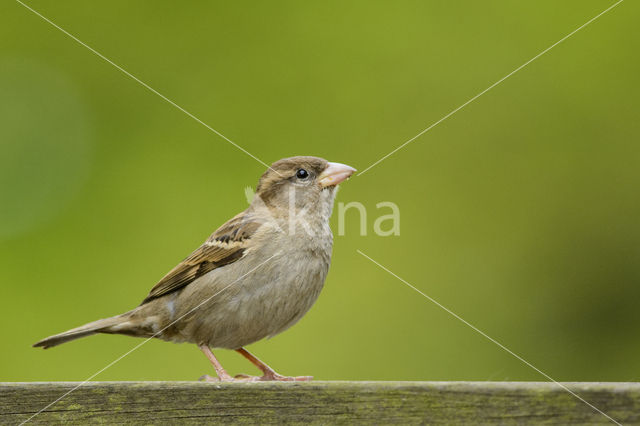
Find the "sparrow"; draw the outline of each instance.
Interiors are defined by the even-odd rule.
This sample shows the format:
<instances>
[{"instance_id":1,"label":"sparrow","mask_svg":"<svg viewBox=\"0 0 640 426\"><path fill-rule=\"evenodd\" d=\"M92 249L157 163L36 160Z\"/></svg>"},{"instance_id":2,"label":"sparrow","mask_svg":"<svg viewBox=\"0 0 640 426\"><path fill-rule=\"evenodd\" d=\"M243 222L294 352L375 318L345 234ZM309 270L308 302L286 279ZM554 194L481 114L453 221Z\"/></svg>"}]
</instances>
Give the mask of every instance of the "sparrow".
<instances>
[{"instance_id":1,"label":"sparrow","mask_svg":"<svg viewBox=\"0 0 640 426\"><path fill-rule=\"evenodd\" d=\"M312 156L298 156L280 160L272 164L260 178L253 198L248 208L222 225L199 247L158 282L138 307L120 315L95 321L39 341L32 346L47 348L97 333L116 334L196 344L214 366L217 377L205 375L201 379L213 381L309 381L311 376L290 377L281 375L246 350L245 346L283 332L301 319L318 298L330 266L333 238L329 223L338 185L356 172L353 167ZM237 351L263 372L261 377L241 375L233 377L228 374L214 355L211 348L223 348Z\"/></svg>"}]
</instances>

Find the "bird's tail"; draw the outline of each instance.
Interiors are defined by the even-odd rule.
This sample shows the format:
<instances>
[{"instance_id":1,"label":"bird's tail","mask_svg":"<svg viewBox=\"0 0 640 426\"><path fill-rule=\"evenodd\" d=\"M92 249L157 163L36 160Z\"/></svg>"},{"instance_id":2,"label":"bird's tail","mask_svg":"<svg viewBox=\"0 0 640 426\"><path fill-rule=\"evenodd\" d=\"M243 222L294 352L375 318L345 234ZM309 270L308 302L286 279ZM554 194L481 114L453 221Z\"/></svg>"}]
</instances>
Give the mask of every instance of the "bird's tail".
<instances>
[{"instance_id":1,"label":"bird's tail","mask_svg":"<svg viewBox=\"0 0 640 426\"><path fill-rule=\"evenodd\" d=\"M127 312L127 313L104 319L97 320L76 328L71 329L62 333L50 336L33 344L33 347L42 347L45 349L80 338L98 333L115 333L122 332L122 326L129 322L131 312ZM129 334L125 332L124 334Z\"/></svg>"}]
</instances>

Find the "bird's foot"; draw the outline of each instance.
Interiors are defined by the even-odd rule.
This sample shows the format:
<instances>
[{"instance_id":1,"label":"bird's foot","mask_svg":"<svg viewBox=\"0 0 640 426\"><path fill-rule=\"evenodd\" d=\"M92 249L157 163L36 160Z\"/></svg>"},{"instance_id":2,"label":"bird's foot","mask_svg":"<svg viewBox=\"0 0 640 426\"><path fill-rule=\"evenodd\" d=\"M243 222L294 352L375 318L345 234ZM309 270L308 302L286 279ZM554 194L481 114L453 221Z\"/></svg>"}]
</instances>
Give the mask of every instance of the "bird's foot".
<instances>
[{"instance_id":1,"label":"bird's foot","mask_svg":"<svg viewBox=\"0 0 640 426\"><path fill-rule=\"evenodd\" d=\"M228 375L221 377L213 377L209 375L205 374L198 379L199 381L212 382L227 382L242 381Z\"/></svg>"},{"instance_id":2,"label":"bird's foot","mask_svg":"<svg viewBox=\"0 0 640 426\"><path fill-rule=\"evenodd\" d=\"M198 379L202 382L215 382L219 383L224 382L309 382L313 380L313 376L283 376L277 373L267 374L263 376L250 376L246 374L239 374L234 377L229 376L227 377L212 377L206 374Z\"/></svg>"},{"instance_id":3,"label":"bird's foot","mask_svg":"<svg viewBox=\"0 0 640 426\"><path fill-rule=\"evenodd\" d=\"M243 348L240 348L235 350L246 358L265 374L260 377L247 376L245 375L235 376L250 381L309 381L313 380L313 376L296 376L298 377L283 376L277 373L270 367Z\"/></svg>"},{"instance_id":4,"label":"bird's foot","mask_svg":"<svg viewBox=\"0 0 640 426\"><path fill-rule=\"evenodd\" d=\"M313 380L313 376L283 376L277 373L272 373L261 376L253 376L242 374L236 375L235 377L227 376L221 378L204 375L199 378L199 381L214 382L250 382L273 381L282 381L286 382L293 381L302 381L304 382Z\"/></svg>"},{"instance_id":5,"label":"bird's foot","mask_svg":"<svg viewBox=\"0 0 640 426\"><path fill-rule=\"evenodd\" d=\"M310 381L314 378L311 376L284 376L274 372L266 372L264 375L259 377L257 376L239 375L235 376L238 380L255 381L286 381L284 382L293 381Z\"/></svg>"},{"instance_id":6,"label":"bird's foot","mask_svg":"<svg viewBox=\"0 0 640 426\"><path fill-rule=\"evenodd\" d=\"M266 374L259 378L262 381L289 381L304 382L308 382L313 380L313 376L283 376L277 373L271 374Z\"/></svg>"}]
</instances>

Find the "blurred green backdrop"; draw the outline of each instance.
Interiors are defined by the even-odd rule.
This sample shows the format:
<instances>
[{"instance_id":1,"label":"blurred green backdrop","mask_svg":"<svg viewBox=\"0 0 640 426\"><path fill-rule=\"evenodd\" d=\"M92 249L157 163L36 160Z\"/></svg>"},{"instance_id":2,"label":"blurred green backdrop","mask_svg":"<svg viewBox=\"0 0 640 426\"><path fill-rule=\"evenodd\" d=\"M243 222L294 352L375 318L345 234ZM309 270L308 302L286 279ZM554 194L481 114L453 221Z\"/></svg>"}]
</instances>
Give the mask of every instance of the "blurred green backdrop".
<instances>
[{"instance_id":1,"label":"blurred green backdrop","mask_svg":"<svg viewBox=\"0 0 640 426\"><path fill-rule=\"evenodd\" d=\"M541 376L355 252L358 248L558 380L640 380L640 176L639 3L625 2L376 167L344 184L337 201L360 201L369 209L368 236L360 236L357 212L348 212L345 236L336 237L332 270L318 303L298 325L271 340L249 347L283 374L313 374L317 379L478 380L545 380ZM135 307L157 280L227 219L247 206L242 189L254 185L265 168L14 1L0 3L0 261L2 340L0 381L83 380L141 342L124 336L93 336L45 352L29 346L39 338ZM612 4L611 0L518 2L512 1L289 2L33 1L29 5L265 161L306 153L353 165L360 171ZM213 370L195 346L152 341L99 375L96 380L191 380ZM401 236L380 238L371 231L380 201L394 201L401 210ZM218 351L230 373L258 373L234 352Z\"/></svg>"}]
</instances>

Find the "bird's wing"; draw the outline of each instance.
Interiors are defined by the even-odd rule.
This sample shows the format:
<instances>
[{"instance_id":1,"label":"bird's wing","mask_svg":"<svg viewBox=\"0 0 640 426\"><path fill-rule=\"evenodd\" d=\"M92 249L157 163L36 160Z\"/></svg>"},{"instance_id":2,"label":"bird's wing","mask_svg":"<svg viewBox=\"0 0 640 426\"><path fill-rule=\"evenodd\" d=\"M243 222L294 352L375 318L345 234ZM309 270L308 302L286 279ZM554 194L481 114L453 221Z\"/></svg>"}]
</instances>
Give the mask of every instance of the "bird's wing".
<instances>
[{"instance_id":1,"label":"bird's wing","mask_svg":"<svg viewBox=\"0 0 640 426\"><path fill-rule=\"evenodd\" d=\"M233 263L242 257L248 245L250 240L262 223L253 219L244 211L227 222L212 234L201 246L174 268L153 287L148 295L141 304L145 303L180 289L207 273L217 268Z\"/></svg>"}]
</instances>

